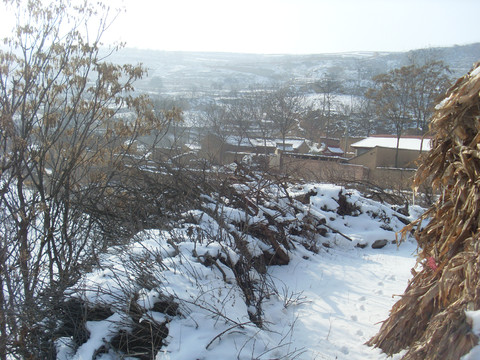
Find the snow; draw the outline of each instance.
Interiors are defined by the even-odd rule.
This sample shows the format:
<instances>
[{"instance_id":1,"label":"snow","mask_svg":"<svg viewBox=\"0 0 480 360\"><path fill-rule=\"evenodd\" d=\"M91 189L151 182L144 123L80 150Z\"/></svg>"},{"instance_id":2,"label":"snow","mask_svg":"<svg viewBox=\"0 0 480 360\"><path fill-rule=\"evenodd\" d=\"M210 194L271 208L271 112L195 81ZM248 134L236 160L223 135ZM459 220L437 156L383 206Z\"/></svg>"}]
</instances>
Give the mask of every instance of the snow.
<instances>
[{"instance_id":1,"label":"snow","mask_svg":"<svg viewBox=\"0 0 480 360\"><path fill-rule=\"evenodd\" d=\"M306 143L309 146L310 150L309 152L312 153L319 153L323 151L326 147L326 146L323 142L322 144L314 143L313 141L307 140Z\"/></svg>"},{"instance_id":2,"label":"snow","mask_svg":"<svg viewBox=\"0 0 480 360\"><path fill-rule=\"evenodd\" d=\"M473 324L472 326L472 330L475 335L480 336L480 310L476 310L478 311L466 311L466 314L467 318L471 320Z\"/></svg>"},{"instance_id":3,"label":"snow","mask_svg":"<svg viewBox=\"0 0 480 360\"><path fill-rule=\"evenodd\" d=\"M478 67L474 69L469 75L471 78L475 77L480 74L480 67Z\"/></svg>"},{"instance_id":4,"label":"snow","mask_svg":"<svg viewBox=\"0 0 480 360\"><path fill-rule=\"evenodd\" d=\"M232 145L236 146L253 147L260 147L265 146L270 147L274 147L276 146L276 142L274 140L258 138L243 137L233 136L229 136L225 139L226 143Z\"/></svg>"},{"instance_id":5,"label":"snow","mask_svg":"<svg viewBox=\"0 0 480 360\"><path fill-rule=\"evenodd\" d=\"M465 311L468 320L472 322L472 332L478 337L480 337L480 310L475 310L477 311ZM473 348L472 348L470 352L462 357L461 360L476 360L480 359L480 345L478 345Z\"/></svg>"},{"instance_id":6,"label":"snow","mask_svg":"<svg viewBox=\"0 0 480 360\"><path fill-rule=\"evenodd\" d=\"M235 265L239 259L233 236L212 217L202 210L193 210L184 214L184 219L193 218L196 222L169 231L147 230L139 233L124 252L115 247L101 258L101 267L85 275L78 285L71 289L72 296L78 296L92 303L110 304L114 314L104 321L86 322L91 337L73 353L68 337L57 340L58 360L75 359L91 359L96 350L111 338L122 322L129 291L138 293L137 304L145 309L146 315L160 322L165 321L169 332L164 345L156 356L156 360L225 359L388 359L379 351L363 344L379 330L381 321L387 318L389 310L396 300L394 296L402 294L411 275L409 270L415 266L416 244L410 239L398 246L393 243L395 232L404 226L395 217L392 208L364 198L358 192L331 185L306 184L289 188L289 195L294 198L311 191L311 197L299 213L288 213L287 199L280 197L262 205L257 215L248 217L238 209L224 205L225 222L244 221L251 226L265 223L262 213L293 223L312 217L327 220L329 225L354 240L349 241L339 234L329 234L327 238L318 237L312 240L330 242L328 247L319 246L319 252L315 253L298 244L288 252L290 259L289 265L269 266L265 278L252 269L247 275L260 286L273 290L266 294L261 307L263 323L260 328L253 323L249 314L255 314L257 309L245 301L245 295L236 283L236 275L225 263L230 261ZM179 304L180 315L176 316L155 312L152 305L162 296L174 298ZM358 208L358 213L340 216L336 212L340 191ZM269 249L267 245L248 235L243 238L253 255ZM140 274L139 269L157 278L157 287L146 288L134 279ZM387 239L390 243L382 249L358 248L357 244L369 244L379 239ZM119 359L120 355L111 352L100 355L103 360ZM199 259L211 258L214 266L206 266ZM208 209L210 198L206 195L204 209Z\"/></svg>"},{"instance_id":7,"label":"snow","mask_svg":"<svg viewBox=\"0 0 480 360\"><path fill-rule=\"evenodd\" d=\"M228 136L225 140L227 144L236 146L251 147L261 147L265 146L270 147L275 147L281 149L283 146L283 139L272 139L254 138L248 137ZM297 149L304 144L306 140L302 139L297 139L285 138L285 148L292 150Z\"/></svg>"},{"instance_id":8,"label":"snow","mask_svg":"<svg viewBox=\"0 0 480 360\"><path fill-rule=\"evenodd\" d=\"M296 354L298 359L388 359L378 351L363 344L378 331L381 321L385 319L395 300L391 295L403 293L414 262L412 255L416 247L409 243L398 248L391 246L385 250L337 250L317 255L305 252L298 252L289 266L273 266L268 274L283 292L271 298L264 306L264 315L268 330L262 331L247 325L233 329L219 338L206 350L206 346L228 326L205 312L190 313L188 319L171 321L170 328L169 344L156 359L235 359L250 359L255 346L261 349L271 347L272 351L256 355L263 359L280 358L286 354ZM230 316L240 323L247 322L246 312L232 296L224 301L225 307L230 307ZM276 350L276 343L285 339Z\"/></svg>"},{"instance_id":9,"label":"snow","mask_svg":"<svg viewBox=\"0 0 480 360\"><path fill-rule=\"evenodd\" d=\"M285 146L286 148L290 148L292 150L297 149L305 143L305 140L303 139L291 139L287 138L286 140L285 138ZM277 139L275 140L276 146L277 148L282 150L283 144L283 140L281 139Z\"/></svg>"},{"instance_id":10,"label":"snow","mask_svg":"<svg viewBox=\"0 0 480 360\"><path fill-rule=\"evenodd\" d=\"M452 99L454 94L449 94L451 95L445 98L439 103L435 106L435 110L439 110L444 108Z\"/></svg>"},{"instance_id":11,"label":"snow","mask_svg":"<svg viewBox=\"0 0 480 360\"><path fill-rule=\"evenodd\" d=\"M402 293L410 276L409 269L415 265L411 255L415 248L410 242L398 248L391 246L384 250L377 251L372 249L366 250L339 249L313 256L304 255L309 259L297 256L288 267L274 267L271 272L272 277L299 300L293 302L283 311L282 324L275 330L280 332L283 324L283 333L293 325L291 339L292 346L305 352L298 359L383 359L387 358L378 351L362 345L380 329L378 322L384 320L395 300L392 295ZM273 318L275 324L280 319ZM293 274L290 266L295 269Z\"/></svg>"},{"instance_id":12,"label":"snow","mask_svg":"<svg viewBox=\"0 0 480 360\"><path fill-rule=\"evenodd\" d=\"M87 342L80 346L72 360L92 359L96 349L100 348L104 343L104 341L108 341L113 335L114 328L116 328L116 324L122 320L121 314L114 314L107 319L102 321L88 321L86 324L86 328L91 334L89 339Z\"/></svg>"},{"instance_id":13,"label":"snow","mask_svg":"<svg viewBox=\"0 0 480 360\"><path fill-rule=\"evenodd\" d=\"M397 137L369 137L359 141L351 145L351 147L356 148L372 148L376 147L395 148L397 147ZM400 138L399 149L414 150L430 151L431 147L429 138L422 139L413 137L409 138L408 137Z\"/></svg>"},{"instance_id":14,"label":"snow","mask_svg":"<svg viewBox=\"0 0 480 360\"><path fill-rule=\"evenodd\" d=\"M327 150L332 153L340 154L340 155L344 153L344 152L341 148L335 147L327 147Z\"/></svg>"}]
</instances>

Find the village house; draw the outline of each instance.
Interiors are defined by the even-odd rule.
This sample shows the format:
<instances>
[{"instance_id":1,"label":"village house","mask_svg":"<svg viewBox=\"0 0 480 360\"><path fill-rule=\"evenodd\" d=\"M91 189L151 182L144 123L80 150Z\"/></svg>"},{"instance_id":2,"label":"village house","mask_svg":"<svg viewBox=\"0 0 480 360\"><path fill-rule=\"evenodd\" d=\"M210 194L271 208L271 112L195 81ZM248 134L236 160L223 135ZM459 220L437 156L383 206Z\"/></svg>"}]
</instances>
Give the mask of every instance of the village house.
<instances>
[{"instance_id":1,"label":"village house","mask_svg":"<svg viewBox=\"0 0 480 360\"><path fill-rule=\"evenodd\" d=\"M409 188L417 166L417 162L421 154L424 154L430 151L430 138L425 138L417 136L406 136L400 138L397 147L397 136L392 136L385 135L381 136L371 136L353 144L351 146L355 151L355 156L348 161L349 164L360 165L368 169L367 178L370 182L378 184L383 187L400 188L404 189Z\"/></svg>"},{"instance_id":2,"label":"village house","mask_svg":"<svg viewBox=\"0 0 480 360\"><path fill-rule=\"evenodd\" d=\"M240 161L247 155L270 156L281 153L309 153L311 149L305 139L295 139L287 138L284 143L282 139L274 139L252 138L247 137L243 138L236 136L228 136L223 138L214 134L208 134L201 142L200 156L216 164L228 164L236 161Z\"/></svg>"},{"instance_id":3,"label":"village house","mask_svg":"<svg viewBox=\"0 0 480 360\"><path fill-rule=\"evenodd\" d=\"M382 136L370 136L351 145L355 152L355 156L348 161L353 164L362 165L367 167L371 170L378 168L390 168L413 169L417 168L415 162L421 153L430 151L430 138L425 138L412 136L400 137L397 150L397 136L392 136L384 135ZM398 150L398 157L396 162L397 152Z\"/></svg>"},{"instance_id":4,"label":"village house","mask_svg":"<svg viewBox=\"0 0 480 360\"><path fill-rule=\"evenodd\" d=\"M339 146L340 141L331 142L323 141L319 144L315 144L303 139L285 139L285 143L280 139L244 138L229 135L225 138L209 133L201 142L200 156L215 164L225 165L236 161L240 162L247 158L251 159L256 157L257 164L264 161L270 169L279 171L300 178L319 181L367 181L383 187L402 189L410 188L412 178L417 167L416 162L421 154L430 151L430 139L412 136L401 137L397 147L397 138L393 136L371 136L350 145L356 155L348 160L344 151Z\"/></svg>"}]
</instances>

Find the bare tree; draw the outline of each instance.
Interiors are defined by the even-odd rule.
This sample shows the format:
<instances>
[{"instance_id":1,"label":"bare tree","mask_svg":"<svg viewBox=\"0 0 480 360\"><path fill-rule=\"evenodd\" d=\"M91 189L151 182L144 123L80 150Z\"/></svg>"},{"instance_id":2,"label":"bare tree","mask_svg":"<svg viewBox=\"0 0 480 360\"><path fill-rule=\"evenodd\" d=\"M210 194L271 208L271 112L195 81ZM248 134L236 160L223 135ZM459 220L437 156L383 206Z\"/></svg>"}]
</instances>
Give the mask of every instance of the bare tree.
<instances>
[{"instance_id":1,"label":"bare tree","mask_svg":"<svg viewBox=\"0 0 480 360\"><path fill-rule=\"evenodd\" d=\"M175 99L172 99L160 97L154 97L152 100L155 116L159 119L162 126L156 128L149 132L148 136L143 137L143 143L148 148L162 148L170 152L174 152L182 146L186 142L187 134L187 128L184 123L183 115L184 103Z\"/></svg>"},{"instance_id":2,"label":"bare tree","mask_svg":"<svg viewBox=\"0 0 480 360\"><path fill-rule=\"evenodd\" d=\"M266 149L267 145L267 141L272 138L274 131L274 122L267 118L267 109L272 90L261 86L256 86L239 94L239 96L235 102L230 106L231 113L231 117L238 128L247 138L259 138L263 140L263 144Z\"/></svg>"},{"instance_id":3,"label":"bare tree","mask_svg":"<svg viewBox=\"0 0 480 360\"><path fill-rule=\"evenodd\" d=\"M388 120L394 126L394 130L397 138L397 143L395 159L395 167L398 167L398 150L400 139L409 121L411 122L411 117L409 105L411 96L412 89L410 85L410 70L407 66L402 68L393 70L385 74L381 74L374 77L375 87L368 90L366 96L374 101L378 117Z\"/></svg>"},{"instance_id":4,"label":"bare tree","mask_svg":"<svg viewBox=\"0 0 480 360\"><path fill-rule=\"evenodd\" d=\"M431 59L419 64L413 61L411 68L411 80L412 94L410 102L411 111L416 124L416 128L423 134L428 131L428 121L434 109L434 106L440 96L447 90L450 85L449 68L441 61Z\"/></svg>"},{"instance_id":5,"label":"bare tree","mask_svg":"<svg viewBox=\"0 0 480 360\"><path fill-rule=\"evenodd\" d=\"M266 118L270 120L275 130L280 136L282 140L282 148L285 149L286 138L290 132L299 128L301 118L305 108L303 96L292 88L290 87L282 87L275 91L271 92L269 96L266 100L266 109L265 107Z\"/></svg>"},{"instance_id":6,"label":"bare tree","mask_svg":"<svg viewBox=\"0 0 480 360\"><path fill-rule=\"evenodd\" d=\"M315 84L316 91L322 94L320 102L320 107L322 116L324 119L324 127L323 131L324 131L326 137L329 137L332 129L332 121L334 117L335 112L334 111L336 104L336 96L340 91L342 87L340 82L337 76L338 76L337 72L333 68L329 71L325 72L319 82Z\"/></svg>"},{"instance_id":7,"label":"bare tree","mask_svg":"<svg viewBox=\"0 0 480 360\"><path fill-rule=\"evenodd\" d=\"M325 128L324 118L321 110L315 107L315 105L310 105L306 107L304 115L301 121L302 135L307 139L313 141L317 141L324 135L323 131Z\"/></svg>"},{"instance_id":8,"label":"bare tree","mask_svg":"<svg viewBox=\"0 0 480 360\"><path fill-rule=\"evenodd\" d=\"M407 128L411 128L414 123L417 130L423 135L428 129L428 120L433 110L433 105L440 94L444 92L449 83L448 74L448 68L442 61L429 60L422 64L417 64L414 58L411 64L374 77L375 87L367 90L366 97L370 99L374 102L376 110L378 116L389 121L394 127L397 138L397 149L395 165L397 167L398 147L400 138Z\"/></svg>"},{"instance_id":9,"label":"bare tree","mask_svg":"<svg viewBox=\"0 0 480 360\"><path fill-rule=\"evenodd\" d=\"M363 97L356 99L354 109L354 115L353 121L357 128L357 132L363 136L370 136L375 127L374 119L375 111L373 104L371 99Z\"/></svg>"},{"instance_id":10,"label":"bare tree","mask_svg":"<svg viewBox=\"0 0 480 360\"><path fill-rule=\"evenodd\" d=\"M15 7L18 22L11 38L5 39L5 46L0 52L1 63L0 72L0 214L1 218L0 249L0 358L48 358L52 356L51 341L46 344L40 340L48 335L48 326L54 326L52 299L77 278L82 267L89 263L103 245L103 232L93 212L105 212L104 204L121 203L118 184L133 162L144 155L135 151L134 145L137 138L160 126L164 118L157 117L147 97L133 95L133 82L143 76L145 70L141 66L117 65L106 62L100 50L100 39L116 15L111 16L108 8L101 4L76 6L69 0L61 0L46 4L40 1L19 2L11 0L4 0L7 6ZM95 32L86 26L93 23L99 24ZM92 212L85 212L87 202Z\"/></svg>"},{"instance_id":11,"label":"bare tree","mask_svg":"<svg viewBox=\"0 0 480 360\"><path fill-rule=\"evenodd\" d=\"M209 132L211 132L219 137L223 140L226 140L231 134L231 130L228 125L229 121L229 115L227 109L224 104L219 103L215 101L207 105L204 109L203 109L200 122L206 127Z\"/></svg>"}]
</instances>

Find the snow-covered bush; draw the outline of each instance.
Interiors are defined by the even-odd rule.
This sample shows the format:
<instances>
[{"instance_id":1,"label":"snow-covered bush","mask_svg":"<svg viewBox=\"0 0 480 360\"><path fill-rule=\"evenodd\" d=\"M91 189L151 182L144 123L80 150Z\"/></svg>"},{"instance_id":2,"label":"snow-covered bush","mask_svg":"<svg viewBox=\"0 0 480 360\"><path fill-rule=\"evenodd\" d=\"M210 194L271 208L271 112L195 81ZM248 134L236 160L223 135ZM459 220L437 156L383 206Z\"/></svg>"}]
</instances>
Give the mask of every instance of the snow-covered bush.
<instances>
[{"instance_id":1,"label":"snow-covered bush","mask_svg":"<svg viewBox=\"0 0 480 360\"><path fill-rule=\"evenodd\" d=\"M364 198L357 191L331 185L313 184L285 184L249 173L244 173L223 186L201 196L199 208L186 211L167 229L147 230L137 233L128 245L111 249L101 257L99 265L68 291L67 301L79 301L87 313L99 308L111 310L104 312L104 319L93 321L84 316L77 321L90 332L87 340L83 331L78 339L73 332L64 332L57 342L60 358L102 356L109 358L128 356L148 359L157 354L157 358L168 358L166 354L175 352L176 359L187 358L193 352L214 354L219 358L232 358L231 350L220 340L235 333L240 343L236 351L238 358L267 358L271 351L282 347L285 338L269 331L270 323L264 316L264 307L275 299L286 307L304 301L301 295L286 289L279 289L269 276L269 267L276 265L288 265L291 254L301 250L314 253L325 252L334 247L349 249L371 245L378 240L385 240L386 244L395 242L395 232L402 228L407 219L389 207ZM189 349L181 350L188 338ZM152 340L152 334L158 334L156 340Z\"/></svg>"}]
</instances>

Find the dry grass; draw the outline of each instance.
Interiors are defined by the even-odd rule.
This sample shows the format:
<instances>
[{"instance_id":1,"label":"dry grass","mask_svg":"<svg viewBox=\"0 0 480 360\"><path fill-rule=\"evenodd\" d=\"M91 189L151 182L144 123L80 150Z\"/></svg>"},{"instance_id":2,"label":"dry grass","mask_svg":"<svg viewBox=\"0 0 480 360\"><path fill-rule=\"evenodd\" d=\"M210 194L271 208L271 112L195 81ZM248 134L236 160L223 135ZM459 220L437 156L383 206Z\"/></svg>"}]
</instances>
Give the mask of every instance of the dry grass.
<instances>
[{"instance_id":1,"label":"dry grass","mask_svg":"<svg viewBox=\"0 0 480 360\"><path fill-rule=\"evenodd\" d=\"M389 317L383 324L378 334L368 341L369 345L381 348L386 353L391 355L405 349L409 349L402 359L458 359L469 351L478 341L467 322L464 310L476 310L480 309L480 130L480 62L472 70L449 89L444 100L437 106L429 128L434 136L431 150L424 159L417 172L414 182L415 187L429 180L441 195L439 199L421 219L403 229L404 236L424 219L431 216L431 222L421 231L418 225L415 235L421 250L418 259L423 265L423 269L415 274L403 296L393 307Z\"/></svg>"}]
</instances>

